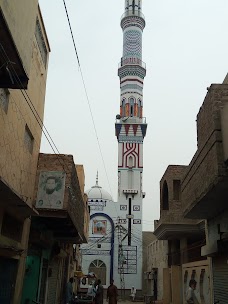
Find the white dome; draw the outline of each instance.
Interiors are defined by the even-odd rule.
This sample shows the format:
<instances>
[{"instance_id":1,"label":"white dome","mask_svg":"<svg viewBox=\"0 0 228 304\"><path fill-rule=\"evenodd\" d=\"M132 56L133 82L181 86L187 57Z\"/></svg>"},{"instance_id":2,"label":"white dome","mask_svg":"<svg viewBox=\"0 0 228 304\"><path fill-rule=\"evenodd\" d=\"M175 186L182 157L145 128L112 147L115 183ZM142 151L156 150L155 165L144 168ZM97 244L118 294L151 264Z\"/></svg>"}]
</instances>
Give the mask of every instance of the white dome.
<instances>
[{"instance_id":1,"label":"white dome","mask_svg":"<svg viewBox=\"0 0 228 304\"><path fill-rule=\"evenodd\" d=\"M109 201L113 201L112 197L111 196L108 192L98 185L98 178L97 176L96 185L90 188L90 189L84 192L87 194L89 202L90 201L105 201L103 202Z\"/></svg>"}]
</instances>

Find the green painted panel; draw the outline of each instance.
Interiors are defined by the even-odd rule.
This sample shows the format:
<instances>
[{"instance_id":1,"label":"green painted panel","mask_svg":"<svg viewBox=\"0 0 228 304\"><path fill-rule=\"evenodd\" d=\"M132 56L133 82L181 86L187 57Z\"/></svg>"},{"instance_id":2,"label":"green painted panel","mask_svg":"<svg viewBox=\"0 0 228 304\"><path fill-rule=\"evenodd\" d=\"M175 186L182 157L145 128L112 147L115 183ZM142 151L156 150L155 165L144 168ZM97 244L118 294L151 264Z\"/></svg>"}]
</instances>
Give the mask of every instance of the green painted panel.
<instances>
[{"instance_id":1,"label":"green painted panel","mask_svg":"<svg viewBox=\"0 0 228 304\"><path fill-rule=\"evenodd\" d=\"M39 282L40 262L40 257L38 256L27 256L26 261L26 268L25 272L23 288L22 299L21 304L32 304L32 300L36 300L37 296L38 286Z\"/></svg>"}]
</instances>

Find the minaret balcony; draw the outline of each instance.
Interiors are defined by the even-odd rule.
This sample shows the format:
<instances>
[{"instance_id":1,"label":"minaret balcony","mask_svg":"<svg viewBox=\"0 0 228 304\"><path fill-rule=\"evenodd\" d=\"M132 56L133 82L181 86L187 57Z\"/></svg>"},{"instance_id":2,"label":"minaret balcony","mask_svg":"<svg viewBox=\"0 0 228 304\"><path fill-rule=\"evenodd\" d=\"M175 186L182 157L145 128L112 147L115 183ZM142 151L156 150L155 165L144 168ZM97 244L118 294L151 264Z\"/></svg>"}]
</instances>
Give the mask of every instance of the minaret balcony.
<instances>
[{"instance_id":1,"label":"minaret balcony","mask_svg":"<svg viewBox=\"0 0 228 304\"><path fill-rule=\"evenodd\" d=\"M116 124L146 124L146 117L138 117L132 116L134 117L128 117L116 118Z\"/></svg>"},{"instance_id":2,"label":"minaret balcony","mask_svg":"<svg viewBox=\"0 0 228 304\"><path fill-rule=\"evenodd\" d=\"M134 9L136 10L131 10L127 9L123 15L121 17L121 22L124 18L129 17L139 17L145 20L145 16L144 15L141 11L142 10Z\"/></svg>"},{"instance_id":3,"label":"minaret balcony","mask_svg":"<svg viewBox=\"0 0 228 304\"><path fill-rule=\"evenodd\" d=\"M127 65L138 65L145 69L146 71L146 63L144 62L140 59L136 57L129 57L125 58L122 58L120 63L119 64L118 68L120 68Z\"/></svg>"},{"instance_id":4,"label":"minaret balcony","mask_svg":"<svg viewBox=\"0 0 228 304\"><path fill-rule=\"evenodd\" d=\"M138 192L138 190L132 189L124 189L123 192L125 194L137 194Z\"/></svg>"}]
</instances>

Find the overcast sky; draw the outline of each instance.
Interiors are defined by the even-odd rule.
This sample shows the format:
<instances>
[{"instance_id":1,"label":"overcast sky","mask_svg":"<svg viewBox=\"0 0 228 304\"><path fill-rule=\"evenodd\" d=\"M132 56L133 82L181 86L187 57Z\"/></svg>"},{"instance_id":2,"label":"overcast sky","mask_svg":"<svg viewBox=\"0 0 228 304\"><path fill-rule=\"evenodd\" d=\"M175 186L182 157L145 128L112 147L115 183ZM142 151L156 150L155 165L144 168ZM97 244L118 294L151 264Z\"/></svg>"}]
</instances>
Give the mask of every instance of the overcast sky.
<instances>
[{"instance_id":1,"label":"overcast sky","mask_svg":"<svg viewBox=\"0 0 228 304\"><path fill-rule=\"evenodd\" d=\"M144 82L144 115L147 119L148 125L147 135L144 141L144 190L146 194L143 207L143 230L153 230L153 219L159 219L160 207L160 193L159 182L169 164L189 164L196 150L196 116L206 94L206 88L212 83L221 83L228 70L228 35L228 0L143 0L143 12L146 18L146 27L143 34L143 60L147 65L147 75ZM124 10L124 0L66 0L76 42L81 65L101 146L111 186L111 191L106 178L84 90L75 55L62 0L40 0L40 5L51 48L48 75L45 111L45 124L60 152L64 154L73 154L75 162L84 165L87 189L95 184L96 171L99 170L99 184L113 195L115 201L117 197L117 143L114 126L116 113L118 115L120 102L119 79L116 72L122 55L122 30L120 26L120 18ZM53 152L43 137L41 151L46 153Z\"/></svg>"}]
</instances>

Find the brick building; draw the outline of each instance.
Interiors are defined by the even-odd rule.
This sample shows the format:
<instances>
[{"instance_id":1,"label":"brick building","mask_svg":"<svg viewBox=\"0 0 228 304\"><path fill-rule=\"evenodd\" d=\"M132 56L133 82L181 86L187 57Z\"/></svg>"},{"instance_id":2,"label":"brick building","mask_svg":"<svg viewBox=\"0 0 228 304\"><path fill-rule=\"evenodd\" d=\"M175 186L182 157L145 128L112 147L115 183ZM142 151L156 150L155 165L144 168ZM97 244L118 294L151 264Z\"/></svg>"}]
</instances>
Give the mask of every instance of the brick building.
<instances>
[{"instance_id":1,"label":"brick building","mask_svg":"<svg viewBox=\"0 0 228 304\"><path fill-rule=\"evenodd\" d=\"M188 284L190 277L195 273L200 273L202 269L209 268L207 258L201 257L201 246L205 244L205 225L204 220L186 219L183 214L183 199L181 190L182 190L181 186L185 175L188 170L188 166L170 165L166 170L160 182L160 219L155 222L155 229L154 233L159 240L168 240L167 265L168 267L163 269L163 294L164 304L172 302L177 304L182 303ZM208 286L208 282L203 282L204 286Z\"/></svg>"},{"instance_id":2,"label":"brick building","mask_svg":"<svg viewBox=\"0 0 228 304\"><path fill-rule=\"evenodd\" d=\"M197 150L188 166L169 165L160 182L160 219L155 222L155 234L159 240L168 240L168 268L163 268L164 303L183 303L189 280L193 278L198 282L196 294L200 303L211 303L218 301L223 304L227 303L228 293L227 283L228 279L228 209L227 205L228 183L228 172L227 168L228 160L228 76L222 84L212 84L209 88L206 96L197 116Z\"/></svg>"},{"instance_id":3,"label":"brick building","mask_svg":"<svg viewBox=\"0 0 228 304\"><path fill-rule=\"evenodd\" d=\"M189 166L189 169L182 183L183 211L186 218L195 219L206 218L206 244L202 247L201 252L202 256L209 257L211 262L213 278L213 300L223 304L227 303L228 293L228 289L227 285L228 279L228 209L227 205L228 185L228 172L227 168L228 162L228 83L227 76L222 84L213 84L208 88L208 92L197 116L197 132L198 148Z\"/></svg>"},{"instance_id":4,"label":"brick building","mask_svg":"<svg viewBox=\"0 0 228 304\"><path fill-rule=\"evenodd\" d=\"M40 149L41 133L42 133L38 116L42 122L44 111L44 104L48 63L50 48L38 4L38 0L5 1L0 0L0 194L0 303L20 303L27 251L27 247L30 225L30 217L38 212L33 208L33 195L35 183L37 164ZM31 107L36 114L32 114Z\"/></svg>"},{"instance_id":5,"label":"brick building","mask_svg":"<svg viewBox=\"0 0 228 304\"><path fill-rule=\"evenodd\" d=\"M34 200L35 205L39 214L32 217L28 251L28 255L26 259L26 271L23 289L22 304L29 303L34 300L38 302L50 304L55 303L60 303L64 299L65 287L70 277L75 277L77 271L81 269L81 261L79 249L79 245L86 242L88 235L85 228L85 217L89 216L87 201L87 196L84 195L84 171L83 166L78 166L78 175L76 170L76 166L72 155L40 154L39 157L36 178ZM78 280L75 278L74 289L76 292Z\"/></svg>"},{"instance_id":6,"label":"brick building","mask_svg":"<svg viewBox=\"0 0 228 304\"><path fill-rule=\"evenodd\" d=\"M146 303L152 299L162 301L163 297L163 269L166 269L168 266L168 241L164 240L158 240L152 232L153 236L153 241L149 243L145 251L147 256L146 261L146 270L144 273L144 283L145 281L144 287L146 298Z\"/></svg>"}]
</instances>

